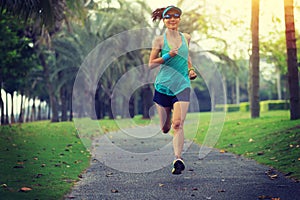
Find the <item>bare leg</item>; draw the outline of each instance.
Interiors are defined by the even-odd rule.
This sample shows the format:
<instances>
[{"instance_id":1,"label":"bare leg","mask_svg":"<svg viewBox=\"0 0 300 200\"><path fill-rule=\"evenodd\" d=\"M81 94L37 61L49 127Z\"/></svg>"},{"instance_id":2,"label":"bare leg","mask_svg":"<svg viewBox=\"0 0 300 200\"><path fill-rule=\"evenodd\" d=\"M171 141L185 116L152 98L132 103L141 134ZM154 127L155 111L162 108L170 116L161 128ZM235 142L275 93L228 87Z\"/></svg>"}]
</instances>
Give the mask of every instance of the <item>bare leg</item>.
<instances>
[{"instance_id":1,"label":"bare leg","mask_svg":"<svg viewBox=\"0 0 300 200\"><path fill-rule=\"evenodd\" d=\"M173 115L172 122L172 126L174 131L173 142L174 153L176 158L181 158L184 142L184 129L183 131L184 120L185 120L189 105L189 102L176 102L174 105Z\"/></svg>"},{"instance_id":2,"label":"bare leg","mask_svg":"<svg viewBox=\"0 0 300 200\"><path fill-rule=\"evenodd\" d=\"M163 107L157 104L156 105L160 121L161 131L162 129L163 133L168 133L171 127L171 108L169 107Z\"/></svg>"}]
</instances>

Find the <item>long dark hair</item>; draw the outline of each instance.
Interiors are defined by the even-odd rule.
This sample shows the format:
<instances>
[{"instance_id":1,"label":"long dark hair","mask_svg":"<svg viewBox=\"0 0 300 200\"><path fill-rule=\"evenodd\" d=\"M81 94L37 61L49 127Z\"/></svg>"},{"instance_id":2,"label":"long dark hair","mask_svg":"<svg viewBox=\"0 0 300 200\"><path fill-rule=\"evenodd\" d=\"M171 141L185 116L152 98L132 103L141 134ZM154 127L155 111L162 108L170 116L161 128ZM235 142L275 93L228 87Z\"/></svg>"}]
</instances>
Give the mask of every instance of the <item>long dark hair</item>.
<instances>
[{"instance_id":1,"label":"long dark hair","mask_svg":"<svg viewBox=\"0 0 300 200\"><path fill-rule=\"evenodd\" d=\"M162 15L164 11L166 8L158 8L152 12L152 20L154 21L159 20L159 21L164 18L163 17Z\"/></svg>"}]
</instances>

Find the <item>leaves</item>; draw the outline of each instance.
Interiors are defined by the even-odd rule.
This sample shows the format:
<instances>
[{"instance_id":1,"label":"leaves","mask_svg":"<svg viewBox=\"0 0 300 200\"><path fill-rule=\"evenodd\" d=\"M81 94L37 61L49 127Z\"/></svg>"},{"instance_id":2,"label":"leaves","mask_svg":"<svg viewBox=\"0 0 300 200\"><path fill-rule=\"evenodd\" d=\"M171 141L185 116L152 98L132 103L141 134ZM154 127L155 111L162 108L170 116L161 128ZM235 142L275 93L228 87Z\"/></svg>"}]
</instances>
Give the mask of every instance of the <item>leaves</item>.
<instances>
[{"instance_id":1,"label":"leaves","mask_svg":"<svg viewBox=\"0 0 300 200\"><path fill-rule=\"evenodd\" d=\"M264 173L272 180L279 178L278 177L278 175L276 171L272 168L271 168Z\"/></svg>"},{"instance_id":2,"label":"leaves","mask_svg":"<svg viewBox=\"0 0 300 200\"><path fill-rule=\"evenodd\" d=\"M262 195L258 197L258 199L262 199L263 200L267 199L272 200L280 200L280 198L278 197L274 197L267 195Z\"/></svg>"},{"instance_id":3,"label":"leaves","mask_svg":"<svg viewBox=\"0 0 300 200\"><path fill-rule=\"evenodd\" d=\"M23 187L18 191L21 192L28 192L32 190L32 188L27 187Z\"/></svg>"},{"instance_id":4,"label":"leaves","mask_svg":"<svg viewBox=\"0 0 300 200\"><path fill-rule=\"evenodd\" d=\"M257 152L257 155L259 156L264 155L264 151L261 151Z\"/></svg>"},{"instance_id":5,"label":"leaves","mask_svg":"<svg viewBox=\"0 0 300 200\"><path fill-rule=\"evenodd\" d=\"M223 149L222 149L218 152L222 153L226 153L227 151Z\"/></svg>"},{"instance_id":6,"label":"leaves","mask_svg":"<svg viewBox=\"0 0 300 200\"><path fill-rule=\"evenodd\" d=\"M159 183L159 187L163 187L164 185L165 184Z\"/></svg>"},{"instance_id":7,"label":"leaves","mask_svg":"<svg viewBox=\"0 0 300 200\"><path fill-rule=\"evenodd\" d=\"M37 175L36 173L35 178L40 178L44 175L40 173L38 174Z\"/></svg>"},{"instance_id":8,"label":"leaves","mask_svg":"<svg viewBox=\"0 0 300 200\"><path fill-rule=\"evenodd\" d=\"M112 172L108 172L106 175L106 177L112 177L113 175L113 173Z\"/></svg>"},{"instance_id":9,"label":"leaves","mask_svg":"<svg viewBox=\"0 0 300 200\"><path fill-rule=\"evenodd\" d=\"M12 168L14 168L18 169L25 168L23 165L17 165Z\"/></svg>"},{"instance_id":10,"label":"leaves","mask_svg":"<svg viewBox=\"0 0 300 200\"><path fill-rule=\"evenodd\" d=\"M117 193L120 192L116 189L113 189L112 188L111 193Z\"/></svg>"}]
</instances>

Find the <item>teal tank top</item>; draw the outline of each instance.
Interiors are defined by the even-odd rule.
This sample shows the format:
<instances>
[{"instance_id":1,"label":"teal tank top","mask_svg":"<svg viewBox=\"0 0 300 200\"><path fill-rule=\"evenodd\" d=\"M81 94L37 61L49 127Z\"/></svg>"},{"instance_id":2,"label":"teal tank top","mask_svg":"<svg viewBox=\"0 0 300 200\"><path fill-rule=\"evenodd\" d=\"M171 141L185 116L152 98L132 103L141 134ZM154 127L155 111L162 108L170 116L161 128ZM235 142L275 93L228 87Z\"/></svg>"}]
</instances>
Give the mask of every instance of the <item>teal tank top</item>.
<instances>
[{"instance_id":1,"label":"teal tank top","mask_svg":"<svg viewBox=\"0 0 300 200\"><path fill-rule=\"evenodd\" d=\"M163 64L160 65L160 69L156 77L154 85L155 89L159 92L170 96L174 96L181 92L185 89L190 87L191 83L188 74L188 45L184 35L180 33L182 39L182 43L178 50L178 54L175 56L169 59ZM164 43L161 51L161 55L163 55L171 50L166 37L166 32L164 35Z\"/></svg>"}]
</instances>

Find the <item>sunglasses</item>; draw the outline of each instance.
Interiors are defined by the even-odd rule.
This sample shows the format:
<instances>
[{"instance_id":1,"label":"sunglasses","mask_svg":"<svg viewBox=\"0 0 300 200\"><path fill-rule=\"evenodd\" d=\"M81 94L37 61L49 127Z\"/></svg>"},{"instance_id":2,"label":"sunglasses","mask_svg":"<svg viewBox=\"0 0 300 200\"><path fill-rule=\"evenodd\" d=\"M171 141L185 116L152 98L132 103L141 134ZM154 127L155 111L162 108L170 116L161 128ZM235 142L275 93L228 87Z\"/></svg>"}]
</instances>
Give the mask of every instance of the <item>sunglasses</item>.
<instances>
[{"instance_id":1,"label":"sunglasses","mask_svg":"<svg viewBox=\"0 0 300 200\"><path fill-rule=\"evenodd\" d=\"M180 14L174 13L176 14L166 14L164 17L164 19L171 19L172 17L176 19L180 18Z\"/></svg>"}]
</instances>

